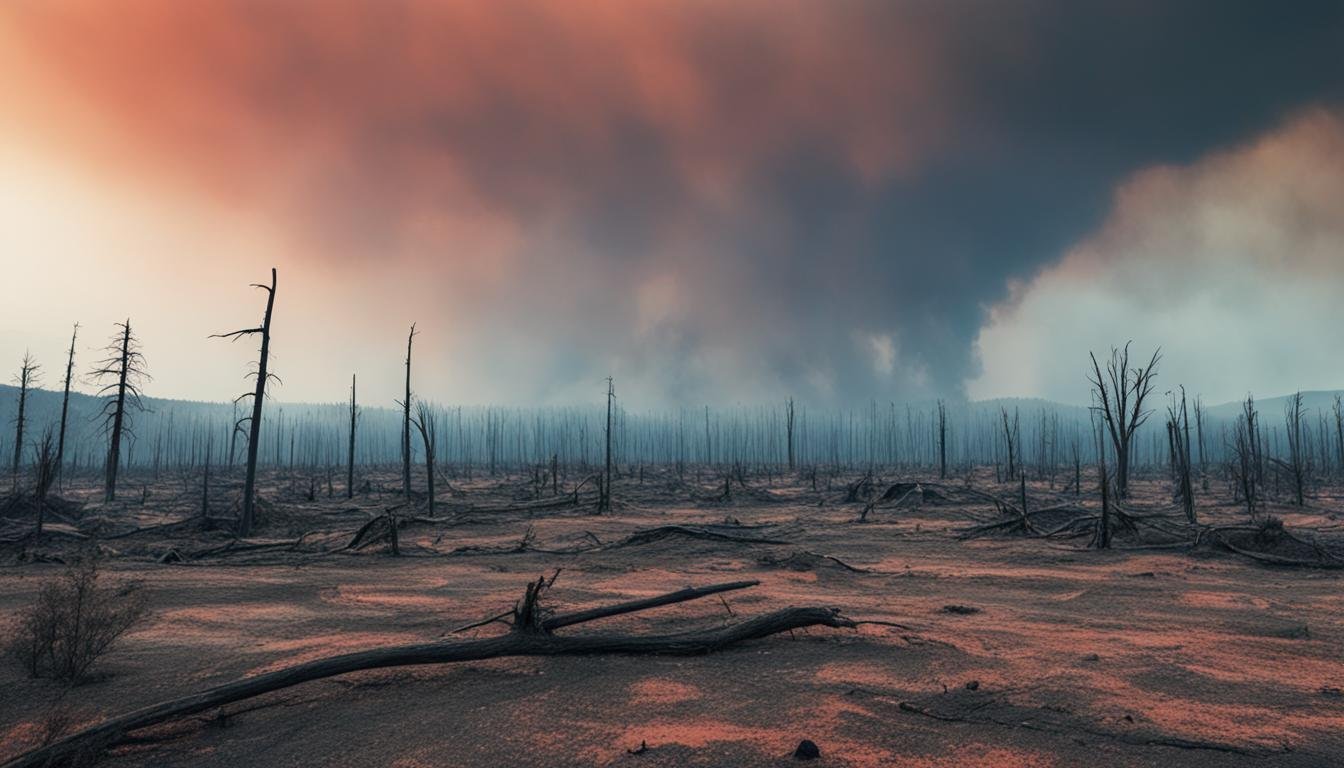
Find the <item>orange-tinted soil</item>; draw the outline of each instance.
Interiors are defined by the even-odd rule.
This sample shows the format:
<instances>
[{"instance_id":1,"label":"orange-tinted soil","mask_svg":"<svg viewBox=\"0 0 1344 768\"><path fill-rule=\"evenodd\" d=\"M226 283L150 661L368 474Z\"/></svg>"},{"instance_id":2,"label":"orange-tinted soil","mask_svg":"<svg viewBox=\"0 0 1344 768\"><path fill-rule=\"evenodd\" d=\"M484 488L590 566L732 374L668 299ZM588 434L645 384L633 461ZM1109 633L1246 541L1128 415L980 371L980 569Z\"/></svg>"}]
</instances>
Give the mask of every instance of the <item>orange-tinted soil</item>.
<instances>
[{"instance_id":1,"label":"orange-tinted soil","mask_svg":"<svg viewBox=\"0 0 1344 768\"><path fill-rule=\"evenodd\" d=\"M599 517L577 510L453 513L466 504L502 504L524 484L476 482L441 506L453 525L416 525L403 531L401 559L373 547L354 554L266 553L160 566L151 559L163 550L207 546L201 534L109 540L108 576L143 580L154 613L103 661L103 678L74 688L63 699L84 722L292 663L362 648L433 639L513 605L529 579L562 570L546 601L556 609L580 608L699 585L754 577L758 588L562 630L566 632L652 632L705 627L791 605L837 606L851 617L901 623L793 632L700 657L525 658L366 672L310 683L181 723L153 729L106 757L109 766L728 766L789 765L799 739L817 742L824 766L1318 766L1344 764L1344 576L1339 572L1273 568L1214 552L1087 550L1082 542L999 537L959 542L954 532L993 511L933 505L875 512L858 524L860 505L842 504L843 488L829 492L765 483L731 501L694 501L711 490L628 485L614 514ZM718 523L728 516L745 525L776 523L759 534L788 544L752 544L679 538L573 554L517 553L432 555L464 546L511 547L531 527L535 547L560 550L592 539L613 542L638 529L673 523ZM392 497L283 502L284 489L274 488L276 516L259 534L280 539L319 528L312 547L335 546ZM0 666L0 758L33 746L59 687ZM26 564L0 568L0 611L11 615L58 566ZM855 573L824 559L781 561L799 550L833 556L868 573ZM1236 520L1236 507L1201 508L1201 516ZM1305 516L1327 526L1333 500ZM495 623L463 634L480 637L506 630ZM132 512L153 520L153 503Z\"/></svg>"}]
</instances>

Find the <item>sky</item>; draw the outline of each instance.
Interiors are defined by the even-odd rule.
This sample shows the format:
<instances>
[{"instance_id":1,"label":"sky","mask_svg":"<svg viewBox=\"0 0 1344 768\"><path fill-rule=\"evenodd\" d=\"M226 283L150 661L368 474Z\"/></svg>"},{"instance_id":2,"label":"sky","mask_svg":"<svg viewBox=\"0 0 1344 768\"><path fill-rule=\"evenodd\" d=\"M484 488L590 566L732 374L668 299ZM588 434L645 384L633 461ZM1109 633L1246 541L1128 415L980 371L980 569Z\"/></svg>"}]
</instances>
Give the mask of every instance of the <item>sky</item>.
<instances>
[{"instance_id":1,"label":"sky","mask_svg":"<svg viewBox=\"0 0 1344 768\"><path fill-rule=\"evenodd\" d=\"M1163 347L1162 385L1184 384L1210 401L1344 386L1339 331L1344 311L1344 5L1334 2L787 0L513 0L458 2L447 0L4 0L0 23L0 367L32 351L56 387L73 323L81 322L77 367L89 369L116 322L130 318L153 376L146 394L218 401L240 393L256 345L207 337L258 323L265 297L251 285L278 269L273 369L283 378L277 399L341 401L354 372L370 405L398 397L408 326L416 322L414 389L439 403L570 404L600 401L609 373L628 407L757 403L792 397L826 406L943 397L1037 396L1086 403L1088 353L1132 340L1141 356Z\"/></svg>"}]
</instances>

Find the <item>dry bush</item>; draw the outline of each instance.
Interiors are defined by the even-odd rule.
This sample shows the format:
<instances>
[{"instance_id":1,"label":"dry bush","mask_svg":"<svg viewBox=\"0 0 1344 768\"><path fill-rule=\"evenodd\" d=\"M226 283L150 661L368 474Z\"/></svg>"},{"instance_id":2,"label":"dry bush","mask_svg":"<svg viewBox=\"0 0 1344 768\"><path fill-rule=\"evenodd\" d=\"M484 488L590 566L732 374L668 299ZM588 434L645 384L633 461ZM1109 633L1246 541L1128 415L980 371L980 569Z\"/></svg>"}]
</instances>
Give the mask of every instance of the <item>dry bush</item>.
<instances>
[{"instance_id":1,"label":"dry bush","mask_svg":"<svg viewBox=\"0 0 1344 768\"><path fill-rule=\"evenodd\" d=\"M84 679L95 662L108 651L121 635L144 618L146 611L145 601L138 586L131 584L100 586L98 565L95 556L86 556L69 565L62 575L44 583L34 602L21 611L9 642L10 651L31 675L75 683Z\"/></svg>"}]
</instances>

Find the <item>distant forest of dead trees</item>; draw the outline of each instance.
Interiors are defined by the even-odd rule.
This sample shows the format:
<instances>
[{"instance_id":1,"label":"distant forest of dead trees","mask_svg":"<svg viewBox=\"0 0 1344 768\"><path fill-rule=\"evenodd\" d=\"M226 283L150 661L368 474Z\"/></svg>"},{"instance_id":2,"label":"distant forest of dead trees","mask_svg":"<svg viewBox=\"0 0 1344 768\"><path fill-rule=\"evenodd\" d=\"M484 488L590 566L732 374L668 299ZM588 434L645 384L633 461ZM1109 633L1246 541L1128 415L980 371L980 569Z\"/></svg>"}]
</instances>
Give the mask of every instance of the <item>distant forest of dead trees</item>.
<instances>
[{"instance_id":1,"label":"distant forest of dead trees","mask_svg":"<svg viewBox=\"0 0 1344 768\"><path fill-rule=\"evenodd\" d=\"M266 311L260 325L221 335L225 338L260 337L261 347L254 389L230 405L142 398L150 374L129 320L116 324L104 357L85 372L76 362L74 335L55 386L45 387L42 367L26 356L0 404L0 414L13 431L1 450L15 491L26 485L45 493L64 476L103 476L111 499L118 474L141 478L208 469L220 474L265 467L308 473L350 494L368 468L400 467L408 491L413 467L446 476L538 471L583 473L600 467L607 478L649 467L743 472L915 470L956 477L975 467L991 466L1001 483L1023 477L1061 487L1080 484L1081 467L1104 468L1122 496L1128 474L1169 473L1183 498L1221 482L1252 509L1265 495L1290 495L1299 505L1317 484L1344 478L1344 405L1337 394L1311 404L1299 393L1271 412L1263 412L1250 397L1233 412L1226 406L1211 410L1176 386L1158 389L1159 355L1137 366L1125 346L1085 371L1093 385L1094 407L1069 407L1037 400L903 404L872 401L851 409L809 410L791 401L765 405L633 411L623 407L610 380L596 384L593 405L568 407L461 407L422 401L413 390L414 325L406 339L405 392L397 402L368 408L358 401L357 376L351 376L347 402L328 405L288 405L268 402L270 317L276 294L274 272L267 291ZM95 396L71 392L82 381L101 387Z\"/></svg>"}]
</instances>

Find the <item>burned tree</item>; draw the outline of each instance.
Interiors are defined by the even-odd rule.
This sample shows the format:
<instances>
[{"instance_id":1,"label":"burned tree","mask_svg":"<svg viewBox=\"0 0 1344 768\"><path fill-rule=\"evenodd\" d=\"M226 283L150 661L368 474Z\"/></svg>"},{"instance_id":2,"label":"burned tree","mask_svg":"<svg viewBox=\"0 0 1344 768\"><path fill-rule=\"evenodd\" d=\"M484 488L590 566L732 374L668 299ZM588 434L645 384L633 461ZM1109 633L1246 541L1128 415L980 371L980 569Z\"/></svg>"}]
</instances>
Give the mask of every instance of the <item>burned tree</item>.
<instances>
[{"instance_id":1,"label":"burned tree","mask_svg":"<svg viewBox=\"0 0 1344 768\"><path fill-rule=\"evenodd\" d=\"M233 341L246 336L259 335L261 339L257 368L254 373L256 381L255 390L240 396L235 402L252 397L252 414L237 421L234 426L236 431L245 422L249 427L248 436L246 474L241 512L238 522L238 536L246 536L251 533L255 516L255 488L257 459L260 442L260 430L267 383L272 378L279 378L268 372L272 317L277 281L276 268L271 268L271 285L255 284L251 286L267 291L267 302L261 325L213 336L217 338L227 338Z\"/></svg>"},{"instance_id":2,"label":"burned tree","mask_svg":"<svg viewBox=\"0 0 1344 768\"><path fill-rule=\"evenodd\" d=\"M1180 399L1178 403L1173 392L1172 402L1168 407L1167 427L1171 449L1174 478L1177 488L1177 495L1180 499L1185 516L1190 523L1197 523L1196 519L1191 471L1190 430L1186 396L1183 386L1180 391Z\"/></svg>"},{"instance_id":3,"label":"burned tree","mask_svg":"<svg viewBox=\"0 0 1344 768\"><path fill-rule=\"evenodd\" d=\"M411 403L412 394L410 381L411 380L412 344L416 334L415 323L412 323L407 341L407 350L405 362L405 384L404 397L400 404L403 410L403 424L401 445L402 455L403 483L403 495L409 499L411 492Z\"/></svg>"},{"instance_id":4,"label":"burned tree","mask_svg":"<svg viewBox=\"0 0 1344 768\"><path fill-rule=\"evenodd\" d=\"M20 372L15 376L14 381L19 390L19 394L15 422L15 440L12 467L13 485L17 491L19 481L19 472L23 447L23 440L26 423L26 409L29 392L37 383L41 366L33 359L30 353L25 353L21 366Z\"/></svg>"},{"instance_id":5,"label":"burned tree","mask_svg":"<svg viewBox=\"0 0 1344 768\"><path fill-rule=\"evenodd\" d=\"M1144 401L1152 391L1153 377L1160 359L1160 350L1155 350L1147 366L1131 368L1129 362L1129 342L1121 349L1113 348L1104 374L1094 354L1089 353L1095 370L1090 382L1100 404L1098 409L1110 438L1115 455L1115 491L1118 498L1127 498L1131 442L1134 435L1152 412L1143 410Z\"/></svg>"},{"instance_id":6,"label":"burned tree","mask_svg":"<svg viewBox=\"0 0 1344 768\"><path fill-rule=\"evenodd\" d=\"M1228 463L1228 474L1232 482L1235 496L1244 502L1250 517L1255 517L1259 502L1260 474L1258 467L1258 437L1257 414L1252 397L1248 395L1241 412L1238 416L1233 428L1233 436L1230 451L1231 457Z\"/></svg>"},{"instance_id":7,"label":"burned tree","mask_svg":"<svg viewBox=\"0 0 1344 768\"><path fill-rule=\"evenodd\" d=\"M79 324L75 323L68 353L67 366L65 378L58 438L55 459L57 476L58 480L63 473L65 441L67 429L67 422L70 391L73 377L75 346Z\"/></svg>"},{"instance_id":8,"label":"burned tree","mask_svg":"<svg viewBox=\"0 0 1344 768\"><path fill-rule=\"evenodd\" d=\"M56 452L53 448L53 437L49 426L36 444L34 459L35 476L34 499L36 519L34 537L35 541L41 537L45 521L45 509L47 502L47 497L54 482L59 469Z\"/></svg>"},{"instance_id":9,"label":"burned tree","mask_svg":"<svg viewBox=\"0 0 1344 768\"><path fill-rule=\"evenodd\" d=\"M785 413L786 419L787 458L789 471L791 472L795 469L795 454L794 447L795 425L795 411L793 398L789 398L786 404L786 409Z\"/></svg>"},{"instance_id":10,"label":"burned tree","mask_svg":"<svg viewBox=\"0 0 1344 768\"><path fill-rule=\"evenodd\" d=\"M356 398L356 375L352 373L352 381L349 406L349 426L347 468L347 498L353 498L354 490L354 471L357 421L359 413Z\"/></svg>"},{"instance_id":11,"label":"burned tree","mask_svg":"<svg viewBox=\"0 0 1344 768\"><path fill-rule=\"evenodd\" d=\"M1289 397L1285 407L1285 430L1289 452L1289 459L1286 469L1293 484L1295 504L1300 507L1304 505L1304 488L1307 471L1304 457L1303 428L1302 424L1304 415L1303 397L1300 391Z\"/></svg>"},{"instance_id":12,"label":"burned tree","mask_svg":"<svg viewBox=\"0 0 1344 768\"><path fill-rule=\"evenodd\" d=\"M612 420L612 410L614 399L614 385L613 378L609 376L607 380L608 386L605 437L605 467L598 508L598 512L611 511L612 456L611 450L612 444L611 424Z\"/></svg>"},{"instance_id":13,"label":"burned tree","mask_svg":"<svg viewBox=\"0 0 1344 768\"><path fill-rule=\"evenodd\" d=\"M1019 415L1016 408L1011 424L1006 409L1001 407L1001 415L1003 431L1005 438L1007 454L1007 480L1013 480L1017 474L1016 457L1017 438L1019 434Z\"/></svg>"},{"instance_id":14,"label":"burned tree","mask_svg":"<svg viewBox=\"0 0 1344 768\"><path fill-rule=\"evenodd\" d=\"M417 405L417 415L413 422L422 439L425 453L425 461L427 477L428 513L432 516L435 510L435 457L437 442L437 428L431 407L421 400Z\"/></svg>"},{"instance_id":15,"label":"burned tree","mask_svg":"<svg viewBox=\"0 0 1344 768\"><path fill-rule=\"evenodd\" d=\"M1344 399L1338 394L1336 394L1333 403L1333 413L1335 425L1335 430L1337 454L1338 463L1337 467L1341 474L1344 475Z\"/></svg>"},{"instance_id":16,"label":"burned tree","mask_svg":"<svg viewBox=\"0 0 1344 768\"><path fill-rule=\"evenodd\" d=\"M141 398L140 384L150 378L144 368L145 363L128 319L115 325L119 330L106 348L107 355L89 375L96 382L108 382L98 391L98 396L106 399L101 413L104 430L109 434L109 446L105 470L105 501L115 500L118 472L122 457L121 447L123 435L132 434L128 406L136 411L145 411Z\"/></svg>"},{"instance_id":17,"label":"burned tree","mask_svg":"<svg viewBox=\"0 0 1344 768\"><path fill-rule=\"evenodd\" d=\"M947 475L946 464L946 413L945 404L941 399L937 401L938 424L938 437L940 478L945 479Z\"/></svg>"}]
</instances>

